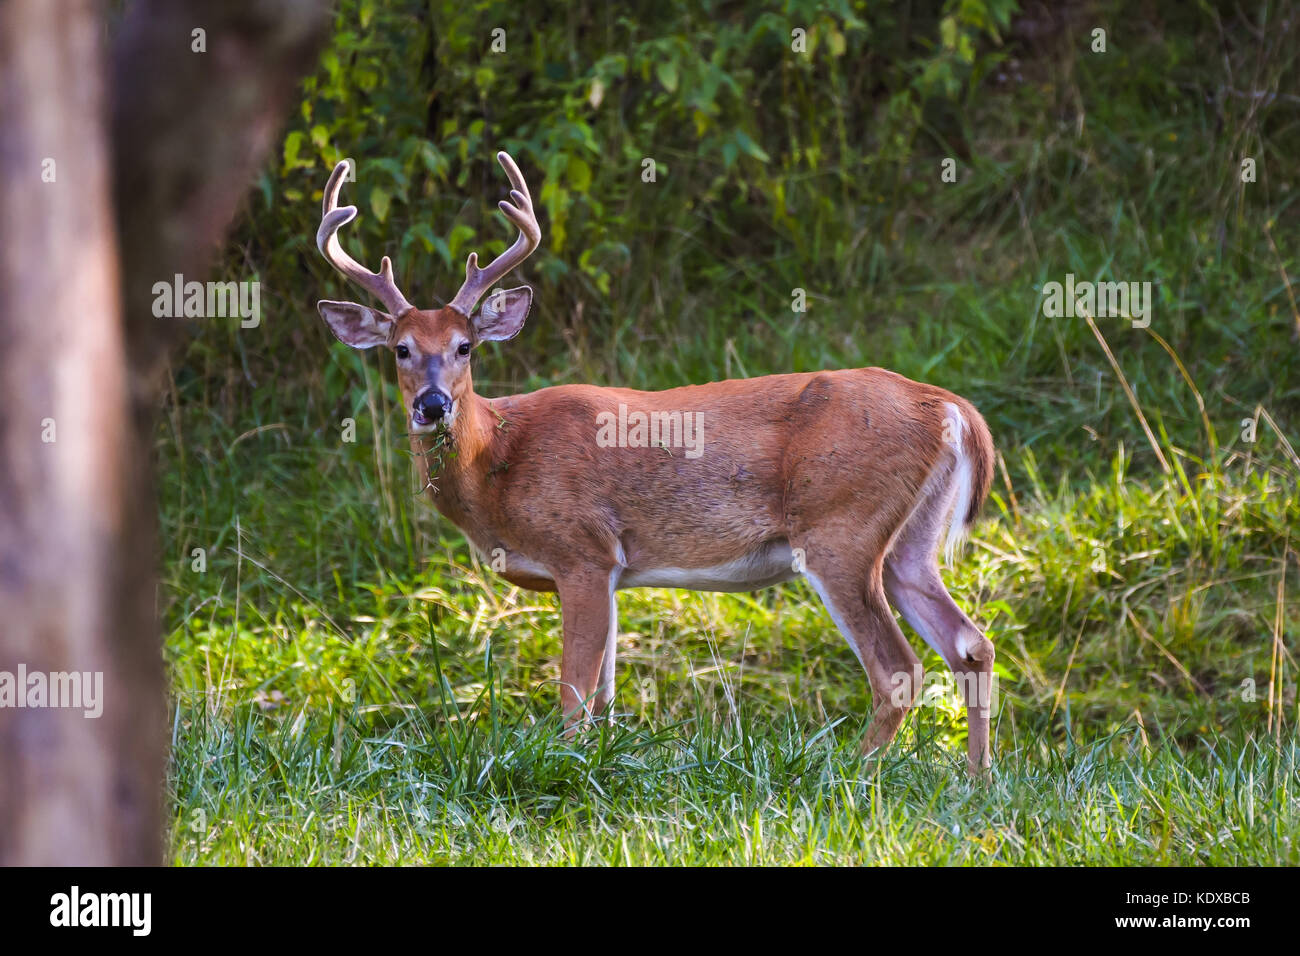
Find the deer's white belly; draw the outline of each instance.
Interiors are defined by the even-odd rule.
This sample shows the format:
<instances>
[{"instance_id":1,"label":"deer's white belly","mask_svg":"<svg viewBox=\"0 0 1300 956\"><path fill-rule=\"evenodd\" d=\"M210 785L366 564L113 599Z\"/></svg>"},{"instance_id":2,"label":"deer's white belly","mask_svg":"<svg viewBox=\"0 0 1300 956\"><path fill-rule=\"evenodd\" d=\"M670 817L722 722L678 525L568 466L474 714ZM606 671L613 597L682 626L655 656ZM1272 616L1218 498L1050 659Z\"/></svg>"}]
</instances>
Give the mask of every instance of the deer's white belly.
<instances>
[{"instance_id":1,"label":"deer's white belly","mask_svg":"<svg viewBox=\"0 0 1300 956\"><path fill-rule=\"evenodd\" d=\"M619 589L638 587L659 587L709 591L748 591L770 586L796 577L800 572L795 569L793 550L786 541L771 541L734 560L713 566L689 568L664 565L653 567L623 567L618 572L615 586ZM547 567L517 551L510 551L504 556L505 568L510 571L552 581L555 577Z\"/></svg>"},{"instance_id":2,"label":"deer's white belly","mask_svg":"<svg viewBox=\"0 0 1300 956\"><path fill-rule=\"evenodd\" d=\"M710 567L686 568L670 566L625 569L618 581L617 588L644 587L664 587L711 591L746 591L765 587L791 579L801 573L795 570L792 550L786 541L770 542L735 560Z\"/></svg>"}]
</instances>

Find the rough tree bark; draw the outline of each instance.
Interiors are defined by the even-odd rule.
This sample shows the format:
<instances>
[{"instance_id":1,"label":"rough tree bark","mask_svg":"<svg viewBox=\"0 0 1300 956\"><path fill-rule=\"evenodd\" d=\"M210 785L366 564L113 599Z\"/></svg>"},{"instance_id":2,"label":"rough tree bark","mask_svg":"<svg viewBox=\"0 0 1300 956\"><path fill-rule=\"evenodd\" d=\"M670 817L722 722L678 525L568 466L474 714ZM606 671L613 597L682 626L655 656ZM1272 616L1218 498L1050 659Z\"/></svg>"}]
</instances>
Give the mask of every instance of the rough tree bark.
<instances>
[{"instance_id":1,"label":"rough tree bark","mask_svg":"<svg viewBox=\"0 0 1300 956\"><path fill-rule=\"evenodd\" d=\"M122 453L127 426L116 237L110 201L110 166L99 27L91 4L13 0L0 7L0 341L0 672L103 672L106 706L100 719L87 718L82 710L8 706L0 712L0 863L100 863L158 857L158 836L144 842L144 832L157 823L161 669L156 640L142 670L133 641L118 641L111 570L124 529ZM122 752L124 742L146 738L152 759L145 768ZM153 691L148 707L130 688L138 683Z\"/></svg>"},{"instance_id":2,"label":"rough tree bark","mask_svg":"<svg viewBox=\"0 0 1300 956\"><path fill-rule=\"evenodd\" d=\"M166 726L165 685L155 602L158 545L150 457L160 372L181 335L175 321L152 316L152 285L180 272L190 279L202 274L324 37L326 12L323 0L142 0L128 9L107 69L101 5L93 0L4 0L0 5L0 518L0 673L102 672L102 717L88 718L82 709L0 706L0 864L150 864L162 861ZM205 30L206 53L192 49L195 29Z\"/></svg>"}]
</instances>

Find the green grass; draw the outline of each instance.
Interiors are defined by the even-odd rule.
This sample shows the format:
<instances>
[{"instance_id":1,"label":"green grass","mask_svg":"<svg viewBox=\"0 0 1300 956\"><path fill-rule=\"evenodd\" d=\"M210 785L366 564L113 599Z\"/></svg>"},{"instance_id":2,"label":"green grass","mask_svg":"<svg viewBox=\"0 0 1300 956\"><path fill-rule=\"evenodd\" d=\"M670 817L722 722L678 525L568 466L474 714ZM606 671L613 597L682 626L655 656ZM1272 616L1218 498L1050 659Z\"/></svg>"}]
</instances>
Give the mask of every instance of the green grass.
<instances>
[{"instance_id":1,"label":"green grass","mask_svg":"<svg viewBox=\"0 0 1300 956\"><path fill-rule=\"evenodd\" d=\"M819 217L808 249L778 241L760 262L703 245L692 219L661 223L655 268L639 260L603 294L563 303L543 295L525 335L476 358L476 385L488 395L569 380L657 388L730 376L877 364L966 394L987 416L1002 455L989 506L947 582L997 646L1000 699L992 780L980 786L964 778L964 716L946 699L916 710L888 757L873 764L856 755L870 696L864 674L811 591L801 582L746 596L647 590L620 593L618 720L576 742L557 734L560 613L555 599L510 588L474 560L459 533L413 495L419 487L403 449L391 363L334 345L304 302L328 291L303 267L268 302L261 332L206 328L177 370L159 441L165 557L161 595L174 697L172 857L178 863L953 863L1298 864L1296 645L1300 630L1300 351L1289 285L1297 279L1295 114L1207 102L1166 80L1163 57L1197 60L1187 40L1124 36L1118 59L1025 63L1025 84L972 102L970 156L959 181L886 211L851 202L833 208L841 232ZM1135 410L1093 331L1080 319L1046 319L1035 288L1070 272L1087 279L1152 280L1158 292L1151 329L1100 319L1097 327L1138 400ZM1265 176L1247 188L1234 179L1242 149L1258 156ZM946 151L938 141L906 173L929 177ZM808 287L811 311L792 315L787 291ZM340 440L343 418L356 420L356 443ZM1278 87L1278 60L1256 82ZM1086 123L1060 120L1085 102Z\"/></svg>"},{"instance_id":2,"label":"green grass","mask_svg":"<svg viewBox=\"0 0 1300 956\"><path fill-rule=\"evenodd\" d=\"M1161 480L1134 481L1119 457L1082 491L1043 483L1031 459L1023 487L999 493L949 580L956 595L985 624L999 651L998 759L990 787L971 786L963 777L963 716L947 699L919 709L885 762L862 762L855 749L870 698L863 672L809 590L801 583L747 596L653 590L622 592L617 724L577 743L563 739L556 724L560 616L555 599L507 587L478 565L454 534L410 561L414 538L372 522L384 499L370 462L282 447L275 431L234 446L250 463L226 462L235 476L257 475L255 488L215 478L208 487L234 497L194 507L193 542L206 517L222 546L201 574L181 562L168 585L184 597L168 644L176 693L174 854L177 862L985 862L1212 863L1296 862L1295 664L1285 639L1280 664L1273 660L1272 628L1295 633L1294 568L1279 592L1285 544L1300 533L1300 494L1292 473L1245 462ZM429 521L404 486L392 491L415 525ZM1269 677L1287 691L1269 708Z\"/></svg>"},{"instance_id":3,"label":"green grass","mask_svg":"<svg viewBox=\"0 0 1300 956\"><path fill-rule=\"evenodd\" d=\"M1122 731L1085 745L1023 740L1003 749L991 784L969 784L953 754L925 734L880 762L864 761L833 722L810 734L785 717L722 728L709 714L658 730L623 721L575 744L558 735L556 723L452 718L444 725L417 714L379 735L360 728L347 710L275 719L247 709L220 727L199 718L176 734L177 760L193 767L178 788L175 862L259 865L360 864L804 864L1295 865L1298 861L1297 751L1206 737L1187 750L1143 746L1136 731Z\"/></svg>"}]
</instances>

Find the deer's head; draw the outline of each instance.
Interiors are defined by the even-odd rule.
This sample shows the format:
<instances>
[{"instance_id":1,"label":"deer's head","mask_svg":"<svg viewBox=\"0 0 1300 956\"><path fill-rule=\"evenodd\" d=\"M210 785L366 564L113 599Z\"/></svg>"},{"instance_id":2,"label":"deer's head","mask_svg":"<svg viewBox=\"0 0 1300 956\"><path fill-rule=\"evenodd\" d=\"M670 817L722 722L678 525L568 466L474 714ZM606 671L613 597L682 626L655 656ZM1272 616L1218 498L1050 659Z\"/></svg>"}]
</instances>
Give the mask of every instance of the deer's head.
<instances>
[{"instance_id":1,"label":"deer's head","mask_svg":"<svg viewBox=\"0 0 1300 956\"><path fill-rule=\"evenodd\" d=\"M317 243L323 255L337 270L382 302L386 312L356 303L321 300L317 308L337 338L356 349L386 346L395 354L399 383L412 432L418 434L451 427L463 398L473 389L469 366L471 351L482 342L510 339L522 329L533 298L530 286L487 292L492 286L529 256L540 242L540 230L527 186L514 160L503 151L496 154L512 185L511 200L498 203L504 215L519 228L519 235L509 249L485 268L478 268L476 252L468 256L465 281L453 299L443 308L432 310L415 309L396 286L389 257L383 257L379 273L369 272L340 247L337 231L357 215L356 206L338 207L339 192L349 167L345 160L336 166L325 189Z\"/></svg>"}]
</instances>

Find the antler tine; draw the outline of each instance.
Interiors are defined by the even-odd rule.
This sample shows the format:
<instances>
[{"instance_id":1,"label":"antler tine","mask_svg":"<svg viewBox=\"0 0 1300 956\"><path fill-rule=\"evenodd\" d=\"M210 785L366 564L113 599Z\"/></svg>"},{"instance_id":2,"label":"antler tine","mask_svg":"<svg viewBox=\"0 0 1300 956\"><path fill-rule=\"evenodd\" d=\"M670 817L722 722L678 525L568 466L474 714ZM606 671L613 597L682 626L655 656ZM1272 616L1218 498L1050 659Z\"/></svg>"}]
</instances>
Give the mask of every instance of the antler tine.
<instances>
[{"instance_id":1,"label":"antler tine","mask_svg":"<svg viewBox=\"0 0 1300 956\"><path fill-rule=\"evenodd\" d=\"M502 200L498 205L502 212L519 229L519 234L507 251L481 270L477 264L477 254L471 251L466 264L466 280L448 306L469 317L480 298L492 285L515 268L535 250L540 243L541 231L533 207L531 195L523 176L514 160L504 150L497 153L498 161L506 173L513 188L510 193L511 201Z\"/></svg>"},{"instance_id":2,"label":"antler tine","mask_svg":"<svg viewBox=\"0 0 1300 956\"><path fill-rule=\"evenodd\" d=\"M333 170L325 188L322 203L322 218L317 234L317 244L324 257L343 275L379 299L393 316L398 316L413 308L395 284L390 257L383 257L379 273L371 272L355 260L342 248L337 235L340 228L353 220L357 214L357 207L350 205L338 208L338 201L345 175L349 168L347 161L340 161Z\"/></svg>"}]
</instances>

